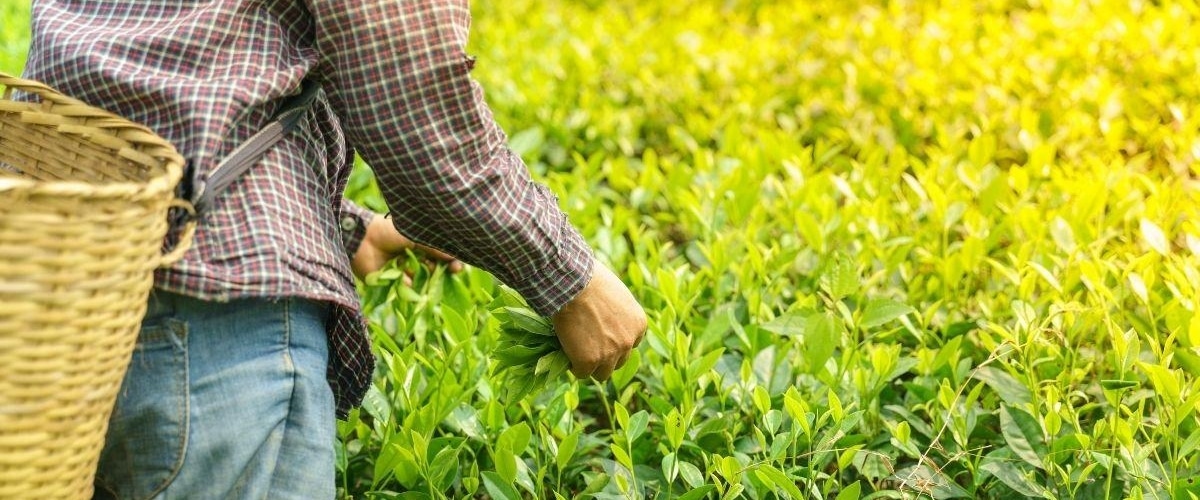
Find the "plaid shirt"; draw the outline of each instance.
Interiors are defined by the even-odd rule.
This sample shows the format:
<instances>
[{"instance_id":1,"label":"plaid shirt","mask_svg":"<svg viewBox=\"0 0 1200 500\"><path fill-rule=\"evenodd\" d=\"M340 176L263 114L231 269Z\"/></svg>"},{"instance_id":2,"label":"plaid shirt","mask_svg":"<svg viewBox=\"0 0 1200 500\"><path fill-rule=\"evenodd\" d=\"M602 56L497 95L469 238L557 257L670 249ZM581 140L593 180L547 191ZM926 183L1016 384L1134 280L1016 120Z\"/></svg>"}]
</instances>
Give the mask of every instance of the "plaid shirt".
<instances>
[{"instance_id":1,"label":"plaid shirt","mask_svg":"<svg viewBox=\"0 0 1200 500\"><path fill-rule=\"evenodd\" d=\"M351 167L351 147L373 167L396 226L407 236L487 270L523 294L538 312L551 315L584 287L591 274L591 252L545 187L532 181L521 159L508 149L477 84L468 75L475 61L465 53L470 14L466 1L439 0L369 1L215 0L188 2L33 0L33 39L25 76L50 84L60 91L146 125L171 142L196 166L195 180L200 183L220 159L266 123L284 98L299 91L303 78L317 79L325 90L299 128L218 197L201 224L193 246L181 262L156 274L156 287L215 301L254 296L295 296L336 303L329 327L331 357L329 379L342 413L361 402L374 365L347 258L361 242L370 213L343 200L342 192Z\"/></svg>"}]
</instances>

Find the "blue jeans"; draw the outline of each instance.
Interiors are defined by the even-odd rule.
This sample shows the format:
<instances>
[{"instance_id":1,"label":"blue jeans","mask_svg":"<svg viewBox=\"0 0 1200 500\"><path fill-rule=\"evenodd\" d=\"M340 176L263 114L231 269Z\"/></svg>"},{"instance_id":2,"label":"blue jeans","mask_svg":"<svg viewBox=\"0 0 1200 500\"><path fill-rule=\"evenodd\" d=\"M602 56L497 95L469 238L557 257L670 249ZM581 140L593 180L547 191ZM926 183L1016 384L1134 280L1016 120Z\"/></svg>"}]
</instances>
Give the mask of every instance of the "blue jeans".
<instances>
[{"instance_id":1,"label":"blue jeans","mask_svg":"<svg viewBox=\"0 0 1200 500\"><path fill-rule=\"evenodd\" d=\"M335 418L332 392L326 380L328 350L325 326L329 307L323 303L299 299L245 299L222 303L208 302L155 290L152 296L133 357L113 413L97 475L96 498L142 499L147 498L214 498L329 499L335 497L334 460Z\"/></svg>"}]
</instances>

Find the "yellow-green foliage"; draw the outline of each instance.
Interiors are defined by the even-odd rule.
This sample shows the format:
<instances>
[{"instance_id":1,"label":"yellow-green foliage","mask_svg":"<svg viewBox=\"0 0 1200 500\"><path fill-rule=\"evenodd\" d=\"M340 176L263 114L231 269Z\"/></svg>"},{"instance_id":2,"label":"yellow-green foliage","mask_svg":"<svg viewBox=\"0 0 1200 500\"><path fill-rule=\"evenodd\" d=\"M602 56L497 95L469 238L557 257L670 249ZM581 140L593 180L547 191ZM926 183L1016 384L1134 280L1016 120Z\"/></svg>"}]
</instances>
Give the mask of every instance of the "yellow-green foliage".
<instances>
[{"instance_id":1,"label":"yellow-green foliage","mask_svg":"<svg viewBox=\"0 0 1200 500\"><path fill-rule=\"evenodd\" d=\"M562 379L519 401L508 400L489 354L502 340L488 307L501 292L477 269L452 279L407 262L417 284L404 287L399 266L378 274L362 287L381 359L377 383L363 407L340 425L339 468L343 494L427 497L648 498L1188 498L1200 469L1200 73L1200 5L1195 1L756 1L513 0L477 2L471 52L495 113L539 180L552 185L572 219L645 304L653 323L643 346L606 386ZM349 195L382 210L365 168L352 181ZM0 6L5 18L0 47L24 47L9 27L11 7Z\"/></svg>"},{"instance_id":2,"label":"yellow-green foliage","mask_svg":"<svg viewBox=\"0 0 1200 500\"><path fill-rule=\"evenodd\" d=\"M1200 204L1200 31L1189 28L1200 16L1196 2L690 2L528 2L478 4L473 50L481 59L476 71L516 147L563 197L563 204L604 256L622 270L656 319L637 374L618 374L618 400L630 409L649 409L653 428L684 418L687 438L613 453L618 464L695 463L722 496L741 484L760 497L778 490L767 467L776 467L811 495L829 495L862 480L862 492L890 490L939 496L1183 496L1197 467L1200 322ZM862 411L857 439L810 440L780 432L799 414L794 401L804 401L818 422L839 406ZM642 490L642 494L679 493L700 485L674 475L678 464ZM854 451L844 461L820 452L822 446ZM716 374L695 363L718 351ZM742 471L722 472L725 457L736 457ZM721 439L706 435L713 420L726 427Z\"/></svg>"},{"instance_id":3,"label":"yellow-green foliage","mask_svg":"<svg viewBox=\"0 0 1200 500\"><path fill-rule=\"evenodd\" d=\"M23 67L29 43L29 7L28 2L16 0L0 0L0 70L12 74L18 74Z\"/></svg>"}]
</instances>

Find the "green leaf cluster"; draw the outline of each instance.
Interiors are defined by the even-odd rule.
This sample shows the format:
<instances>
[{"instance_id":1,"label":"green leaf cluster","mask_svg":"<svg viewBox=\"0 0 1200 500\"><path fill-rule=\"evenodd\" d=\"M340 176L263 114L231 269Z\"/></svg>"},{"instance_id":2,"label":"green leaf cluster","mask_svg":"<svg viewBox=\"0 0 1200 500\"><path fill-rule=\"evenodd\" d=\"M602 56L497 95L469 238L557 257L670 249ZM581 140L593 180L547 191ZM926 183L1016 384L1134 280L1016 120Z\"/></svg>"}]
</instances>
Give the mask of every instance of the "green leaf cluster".
<instances>
[{"instance_id":1,"label":"green leaf cluster","mask_svg":"<svg viewBox=\"0 0 1200 500\"><path fill-rule=\"evenodd\" d=\"M355 498L1063 498L1192 498L1200 472L1200 81L1200 6L1195 1L1065 0L698 2L489 0L476 2L470 52L478 58L474 74L518 152L605 261L625 280L648 312L651 327L642 345L606 385L564 378L547 328L487 274L474 269L453 277L409 259L379 273L360 285L379 361L374 388L361 408L337 424L340 494ZM27 6L0 3L0 67L19 68ZM377 210L385 209L366 165L359 165L346 193Z\"/></svg>"},{"instance_id":2,"label":"green leaf cluster","mask_svg":"<svg viewBox=\"0 0 1200 500\"><path fill-rule=\"evenodd\" d=\"M499 341L491 355L496 361L494 378L503 382L509 400L518 400L536 391L540 392L551 382L563 377L570 367L570 363L562 349L551 322L530 309L516 292L505 287L495 303L496 307L492 312L499 324Z\"/></svg>"}]
</instances>

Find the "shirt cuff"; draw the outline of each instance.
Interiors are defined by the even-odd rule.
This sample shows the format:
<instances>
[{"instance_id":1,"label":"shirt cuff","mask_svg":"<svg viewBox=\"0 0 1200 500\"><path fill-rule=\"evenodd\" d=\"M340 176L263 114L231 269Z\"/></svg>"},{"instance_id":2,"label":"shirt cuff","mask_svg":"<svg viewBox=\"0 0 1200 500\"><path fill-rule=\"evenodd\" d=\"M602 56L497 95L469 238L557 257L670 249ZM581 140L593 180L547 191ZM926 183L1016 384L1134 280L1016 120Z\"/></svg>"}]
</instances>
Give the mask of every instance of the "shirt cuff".
<instances>
[{"instance_id":1,"label":"shirt cuff","mask_svg":"<svg viewBox=\"0 0 1200 500\"><path fill-rule=\"evenodd\" d=\"M339 225L338 229L346 255L352 259L365 237L367 227L377 214L360 206L343 197L337 219Z\"/></svg>"},{"instance_id":2,"label":"shirt cuff","mask_svg":"<svg viewBox=\"0 0 1200 500\"><path fill-rule=\"evenodd\" d=\"M534 311L544 316L552 316L573 299L590 283L593 274L594 258L590 247L572 224L567 221L565 214L560 213L558 246L551 254L550 264L534 273L510 284L516 290L524 297Z\"/></svg>"}]
</instances>

